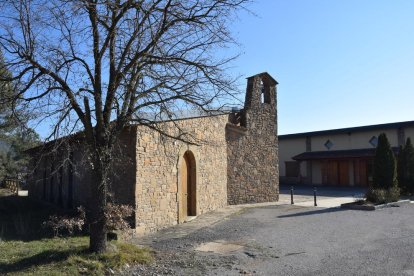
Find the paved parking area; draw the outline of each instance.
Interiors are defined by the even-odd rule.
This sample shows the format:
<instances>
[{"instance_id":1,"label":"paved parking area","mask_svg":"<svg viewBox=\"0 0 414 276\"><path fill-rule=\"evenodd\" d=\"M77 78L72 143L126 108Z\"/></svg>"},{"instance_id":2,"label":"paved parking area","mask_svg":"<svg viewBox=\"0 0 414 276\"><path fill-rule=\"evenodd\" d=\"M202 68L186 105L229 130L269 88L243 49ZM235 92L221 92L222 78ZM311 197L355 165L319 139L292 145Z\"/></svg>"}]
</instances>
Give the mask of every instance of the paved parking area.
<instances>
[{"instance_id":1,"label":"paved parking area","mask_svg":"<svg viewBox=\"0 0 414 276\"><path fill-rule=\"evenodd\" d=\"M253 204L231 205L199 216L195 219L188 223L181 224L171 227L165 229L152 235L148 235L139 239L139 243L147 245L151 243L153 239L163 240L168 239L172 239L186 236L195 231L215 224L226 219L230 216L243 212L245 209L254 208L283 205L291 205L290 186L281 186L279 200L278 202L272 202ZM354 188L320 187L317 190L317 203L318 207L327 208L338 207L343 203L352 202L364 193L364 189ZM313 207L314 203L313 187L305 186L295 186L294 206Z\"/></svg>"},{"instance_id":2,"label":"paved parking area","mask_svg":"<svg viewBox=\"0 0 414 276\"><path fill-rule=\"evenodd\" d=\"M414 204L409 203L376 211L359 211L336 208L307 207L285 204L263 204L250 208L240 208L221 213L220 220L210 214L189 223L177 226L137 241L155 249L157 261L149 267L137 266L126 272L133 275L312 275L414 275ZM332 200L336 198L328 190L320 196ZM344 197L349 196L349 191L343 191ZM308 195L303 191L304 200Z\"/></svg>"},{"instance_id":3,"label":"paved parking area","mask_svg":"<svg viewBox=\"0 0 414 276\"><path fill-rule=\"evenodd\" d=\"M288 185L280 185L280 191L279 204L291 204L291 189L293 186L294 200L294 204L298 206L302 206L307 207L314 206L314 188L316 188L317 203L318 207L324 207L326 208L339 206L344 203L352 202L363 197L366 191L366 189L358 187L344 187L324 186L320 186L312 187L314 186L296 185L292 186Z\"/></svg>"}]
</instances>

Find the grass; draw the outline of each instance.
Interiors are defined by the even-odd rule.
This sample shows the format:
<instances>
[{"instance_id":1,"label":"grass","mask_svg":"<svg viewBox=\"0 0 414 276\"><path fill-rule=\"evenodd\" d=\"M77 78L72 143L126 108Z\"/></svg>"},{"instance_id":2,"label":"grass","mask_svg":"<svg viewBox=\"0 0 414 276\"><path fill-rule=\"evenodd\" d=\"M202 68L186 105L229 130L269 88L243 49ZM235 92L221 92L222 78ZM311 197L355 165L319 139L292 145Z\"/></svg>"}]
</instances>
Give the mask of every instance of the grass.
<instances>
[{"instance_id":1,"label":"grass","mask_svg":"<svg viewBox=\"0 0 414 276\"><path fill-rule=\"evenodd\" d=\"M52 232L40 226L52 214L62 215L65 210L59 209L51 205L32 200L28 197L22 197L11 195L6 189L0 189L0 275L101 275L108 274L111 270L116 271L122 269L126 264L145 263L152 261L151 252L147 249L140 248L134 245L115 241L111 241L108 245L109 250L103 254L92 254L88 252L89 238L84 236L61 238L52 238Z\"/></svg>"},{"instance_id":2,"label":"grass","mask_svg":"<svg viewBox=\"0 0 414 276\"><path fill-rule=\"evenodd\" d=\"M53 238L27 242L19 241L0 241L0 274L17 275L80 275L84 274L91 275L101 275L106 274L111 270L116 271L122 269L126 264L147 263L151 261L151 253L148 249L136 247L135 245L113 241L109 243L109 251L103 254L92 254L87 251L89 239L86 237L72 237L68 238Z\"/></svg>"}]
</instances>

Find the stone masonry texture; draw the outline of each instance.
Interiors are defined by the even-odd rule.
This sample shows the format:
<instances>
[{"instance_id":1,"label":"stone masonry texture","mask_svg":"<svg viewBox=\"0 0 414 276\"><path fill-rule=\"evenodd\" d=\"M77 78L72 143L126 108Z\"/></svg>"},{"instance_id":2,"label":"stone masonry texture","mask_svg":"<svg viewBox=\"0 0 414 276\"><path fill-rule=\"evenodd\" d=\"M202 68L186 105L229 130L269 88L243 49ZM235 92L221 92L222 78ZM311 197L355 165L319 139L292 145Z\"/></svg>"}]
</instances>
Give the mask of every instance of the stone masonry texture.
<instances>
[{"instance_id":1,"label":"stone masonry texture","mask_svg":"<svg viewBox=\"0 0 414 276\"><path fill-rule=\"evenodd\" d=\"M181 159L186 151L190 151L194 155L197 174L196 185L196 214L198 215L227 205L227 178L226 174L227 166L225 135L225 126L227 122L227 116L211 116L164 123L161 127L165 132L174 135L179 127L183 133L192 133L186 140L191 140L198 145L190 145L184 142L168 138L159 134L158 132L139 125L137 133L138 137L136 150L137 166L135 197L136 195L136 225L137 233L151 232L164 227L178 223L179 184Z\"/></svg>"},{"instance_id":2,"label":"stone masonry texture","mask_svg":"<svg viewBox=\"0 0 414 276\"><path fill-rule=\"evenodd\" d=\"M233 125L228 125L227 130L226 139L228 146L227 150L228 166L227 172L228 178L227 188L228 192L228 204L236 204L266 202L277 201L279 192L278 150L277 129L276 86L277 82L270 77L267 73L264 73L248 78L245 105L244 109L240 113L240 126L237 128L237 121L233 121Z\"/></svg>"}]
</instances>

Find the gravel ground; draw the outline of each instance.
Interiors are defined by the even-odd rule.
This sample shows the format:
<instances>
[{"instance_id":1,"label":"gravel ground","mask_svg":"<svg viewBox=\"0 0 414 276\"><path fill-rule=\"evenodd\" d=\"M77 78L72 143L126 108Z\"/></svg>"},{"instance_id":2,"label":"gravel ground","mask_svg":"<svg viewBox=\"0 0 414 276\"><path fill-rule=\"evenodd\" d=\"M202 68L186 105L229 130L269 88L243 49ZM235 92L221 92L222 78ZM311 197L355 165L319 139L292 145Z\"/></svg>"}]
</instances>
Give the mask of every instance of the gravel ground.
<instances>
[{"instance_id":1,"label":"gravel ground","mask_svg":"<svg viewBox=\"0 0 414 276\"><path fill-rule=\"evenodd\" d=\"M125 271L125 275L414 275L414 203L374 211L358 211L338 209L307 208L285 205L250 208L229 217L217 223L199 229L184 236L165 238L162 233L155 235L149 243L155 252L155 262L147 266L134 266ZM203 252L196 250L201 245L206 245L202 248L209 248L214 252Z\"/></svg>"}]
</instances>

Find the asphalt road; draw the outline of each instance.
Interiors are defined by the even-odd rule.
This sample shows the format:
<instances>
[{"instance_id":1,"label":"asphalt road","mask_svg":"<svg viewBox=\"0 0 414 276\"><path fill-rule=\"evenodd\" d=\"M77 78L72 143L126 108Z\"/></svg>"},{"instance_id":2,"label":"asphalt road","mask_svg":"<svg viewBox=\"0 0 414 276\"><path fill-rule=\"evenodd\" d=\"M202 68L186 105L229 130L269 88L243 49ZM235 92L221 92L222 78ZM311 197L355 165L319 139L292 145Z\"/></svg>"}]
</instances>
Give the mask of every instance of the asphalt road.
<instances>
[{"instance_id":1,"label":"asphalt road","mask_svg":"<svg viewBox=\"0 0 414 276\"><path fill-rule=\"evenodd\" d=\"M157 262L149 267L135 267L127 273L138 275L281 275L414 275L414 204L408 203L400 206L374 211L356 211L352 210L312 208L285 205L250 208L231 216L220 222L202 228L183 237L153 240L151 245L157 252Z\"/></svg>"}]
</instances>

